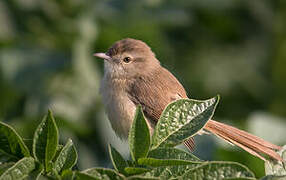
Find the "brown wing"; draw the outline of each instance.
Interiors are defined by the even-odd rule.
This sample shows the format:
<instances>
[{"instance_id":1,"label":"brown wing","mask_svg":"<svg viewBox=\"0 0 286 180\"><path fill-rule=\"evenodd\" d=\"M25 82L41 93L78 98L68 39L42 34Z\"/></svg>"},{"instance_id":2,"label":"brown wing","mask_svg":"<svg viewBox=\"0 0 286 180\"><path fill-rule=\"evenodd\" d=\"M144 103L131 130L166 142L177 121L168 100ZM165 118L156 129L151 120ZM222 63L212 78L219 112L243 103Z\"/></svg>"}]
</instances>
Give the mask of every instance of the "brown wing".
<instances>
[{"instance_id":1,"label":"brown wing","mask_svg":"<svg viewBox=\"0 0 286 180\"><path fill-rule=\"evenodd\" d=\"M155 126L160 117L161 114L166 106L171 102L178 99L183 98L187 98L186 92L183 87L177 79L168 71L164 68L155 71L150 74L143 76L138 77L132 84L129 88L129 91L128 91L130 99L137 105L141 105L145 116L151 123ZM190 151L194 151L195 144L193 138L190 138L183 143L188 147Z\"/></svg>"},{"instance_id":2,"label":"brown wing","mask_svg":"<svg viewBox=\"0 0 286 180\"><path fill-rule=\"evenodd\" d=\"M187 98L186 92L183 87L177 79L168 71L162 67L156 70L149 74L138 77L132 84L129 88L129 93L130 99L137 105L141 105L145 116L151 123L156 124L162 112L167 105L171 102L177 99L182 98Z\"/></svg>"}]
</instances>

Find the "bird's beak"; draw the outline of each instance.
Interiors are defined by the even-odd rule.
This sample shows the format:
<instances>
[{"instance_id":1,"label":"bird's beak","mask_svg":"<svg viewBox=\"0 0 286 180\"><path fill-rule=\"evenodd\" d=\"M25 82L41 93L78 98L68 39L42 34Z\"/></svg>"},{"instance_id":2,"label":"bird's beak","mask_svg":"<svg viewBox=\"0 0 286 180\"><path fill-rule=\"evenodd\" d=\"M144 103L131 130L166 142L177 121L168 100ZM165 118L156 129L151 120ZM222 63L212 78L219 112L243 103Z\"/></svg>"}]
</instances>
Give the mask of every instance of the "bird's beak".
<instances>
[{"instance_id":1,"label":"bird's beak","mask_svg":"<svg viewBox=\"0 0 286 180\"><path fill-rule=\"evenodd\" d=\"M111 57L107 55L104 53L97 53L93 54L93 56L106 60L111 60Z\"/></svg>"}]
</instances>

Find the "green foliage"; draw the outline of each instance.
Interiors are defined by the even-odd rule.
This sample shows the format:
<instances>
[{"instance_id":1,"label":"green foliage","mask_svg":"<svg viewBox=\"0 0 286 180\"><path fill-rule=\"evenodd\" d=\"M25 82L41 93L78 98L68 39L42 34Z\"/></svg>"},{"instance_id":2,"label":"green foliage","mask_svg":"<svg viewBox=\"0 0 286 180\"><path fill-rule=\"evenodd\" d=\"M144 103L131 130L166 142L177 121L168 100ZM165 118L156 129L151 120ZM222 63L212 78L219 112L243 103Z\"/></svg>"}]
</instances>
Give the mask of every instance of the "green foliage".
<instances>
[{"instance_id":1,"label":"green foliage","mask_svg":"<svg viewBox=\"0 0 286 180\"><path fill-rule=\"evenodd\" d=\"M155 149L159 147L172 147L182 143L184 141L195 134L197 132L202 129L205 124L212 116L220 97L216 97L208 100L202 101L187 99L181 99L169 104L165 109L160 117L157 125L156 125L152 139L152 145L151 149Z\"/></svg>"},{"instance_id":2,"label":"green foliage","mask_svg":"<svg viewBox=\"0 0 286 180\"><path fill-rule=\"evenodd\" d=\"M156 167L167 166L185 165L192 164L198 164L196 163L200 164L202 162L190 161L183 160L171 159L164 159L148 158L141 158L138 160L138 164L141 165Z\"/></svg>"},{"instance_id":3,"label":"green foliage","mask_svg":"<svg viewBox=\"0 0 286 180\"><path fill-rule=\"evenodd\" d=\"M124 159L119 152L110 145L109 146L109 152L110 156L113 166L117 172L125 174L123 173L125 173L124 169L128 166L128 164Z\"/></svg>"},{"instance_id":4,"label":"green foliage","mask_svg":"<svg viewBox=\"0 0 286 180\"><path fill-rule=\"evenodd\" d=\"M88 169L84 171L81 172L87 174L97 179L117 179L119 180L124 179L124 176L115 171L111 169L99 168L90 168L92 169Z\"/></svg>"},{"instance_id":5,"label":"green foliage","mask_svg":"<svg viewBox=\"0 0 286 180\"><path fill-rule=\"evenodd\" d=\"M216 112L216 119L224 120L277 144L285 144L286 120L286 70L286 30L286 1L271 1L267 0L257 1L230 0L176 1L149 0L139 1L128 0L124 1L110 0L106 1L54 0L43 1L33 0L1 0L0 7L0 118L15 128L29 148L33 138L33 131L48 108L52 106L61 134L62 144L71 136L78 149L89 148L85 153L79 153L79 161L78 165L79 169L110 163L108 153L102 153L110 142L124 152L129 148L118 141L113 141L112 130L108 128L102 132L108 121L102 121L104 117L98 91L103 68L103 62L92 57L93 52L105 52L113 42L126 37L138 38L149 44L164 67L176 75L188 93L189 97L209 97L218 92L222 94L224 102ZM214 145L211 138L203 138L205 141L197 141L197 152L208 159L230 160L248 164L258 177L264 176L263 162L246 153L242 153L235 148L226 148L220 145ZM253 123L257 113L266 116L256 118L257 125ZM275 120L277 117L281 119L278 124ZM88 158L88 162L81 161Z\"/></svg>"},{"instance_id":6,"label":"green foliage","mask_svg":"<svg viewBox=\"0 0 286 180\"><path fill-rule=\"evenodd\" d=\"M130 153L133 160L135 161L139 158L146 157L148 153L150 144L150 135L148 126L141 109L141 106L138 106L135 113L135 117L133 123L133 124L130 129L129 136L129 141Z\"/></svg>"},{"instance_id":7,"label":"green foliage","mask_svg":"<svg viewBox=\"0 0 286 180\"><path fill-rule=\"evenodd\" d=\"M6 170L5 171L0 177L0 180L17 179L22 179L26 178L29 174L31 172L35 169L35 162L34 158L30 157L26 157L20 160L11 167Z\"/></svg>"},{"instance_id":8,"label":"green foliage","mask_svg":"<svg viewBox=\"0 0 286 180\"><path fill-rule=\"evenodd\" d=\"M254 177L254 174L246 167L238 163L230 162L207 162L200 165L195 168L190 170L180 177L179 179L194 179L194 178L210 180L216 179L231 178L243 178L247 177L249 178Z\"/></svg>"},{"instance_id":9,"label":"green foliage","mask_svg":"<svg viewBox=\"0 0 286 180\"><path fill-rule=\"evenodd\" d=\"M126 166L125 171L128 175L136 175L144 173L149 171L150 170L145 168L139 167L127 167Z\"/></svg>"},{"instance_id":10,"label":"green foliage","mask_svg":"<svg viewBox=\"0 0 286 180\"><path fill-rule=\"evenodd\" d=\"M281 179L286 179L286 146L285 146L277 153L283 158L284 162L279 162L272 160L271 159L265 162L265 173L267 176L263 178L263 180L274 179L280 180Z\"/></svg>"},{"instance_id":11,"label":"green foliage","mask_svg":"<svg viewBox=\"0 0 286 180\"><path fill-rule=\"evenodd\" d=\"M149 158L166 159L175 159L180 160L197 161L197 162L201 161L200 159L195 156L180 149L174 148L159 148L149 151L148 156Z\"/></svg>"},{"instance_id":12,"label":"green foliage","mask_svg":"<svg viewBox=\"0 0 286 180\"><path fill-rule=\"evenodd\" d=\"M77 160L77 152L73 143L71 139L69 139L65 146L62 148L56 160L55 161L55 170L59 173L63 171L63 170L67 170L70 169L76 164Z\"/></svg>"},{"instance_id":13,"label":"green foliage","mask_svg":"<svg viewBox=\"0 0 286 180\"><path fill-rule=\"evenodd\" d=\"M2 153L6 158L8 155L8 158L16 159L17 160L25 156L26 157L31 156L27 147L24 143L22 139L13 128L8 125L4 123L0 122L0 157Z\"/></svg>"},{"instance_id":14,"label":"green foliage","mask_svg":"<svg viewBox=\"0 0 286 180\"><path fill-rule=\"evenodd\" d=\"M52 167L51 165L51 161L54 157L55 156L58 145L58 130L54 119L52 115L51 111L49 111L47 116L45 116L43 120L38 127L35 132L33 142L33 153L36 160L40 162L44 165L46 173L50 171Z\"/></svg>"},{"instance_id":15,"label":"green foliage","mask_svg":"<svg viewBox=\"0 0 286 180\"><path fill-rule=\"evenodd\" d=\"M17 157L0 162L0 180L35 179L40 179L44 177L48 179L71 180L78 180L115 179L119 180L130 179L189 179L203 179L210 180L214 179L241 180L252 180L256 179L254 175L248 168L241 164L235 162L203 161L191 154L182 150L173 147L188 138L196 134L212 116L219 99L220 98L216 97L211 99L203 101L184 99L176 101L168 105L164 111L156 129L154 136L151 141L150 135L147 123L140 107L137 108L135 117L129 133L129 138L130 152L133 161L129 161L124 159L117 150L110 145L109 152L114 168L115 169L97 168L92 168L81 171L73 169L77 161L77 152L72 140L68 139L66 146L58 145L58 129L52 113L49 111L36 130L33 141L33 158L26 146L14 129L4 123L0 123L1 150L8 156ZM275 162L270 160L266 162L266 175L263 180L275 179L279 180L285 178L285 165L281 162ZM280 151L281 156L285 159L285 148ZM21 159L18 159L23 156L28 156Z\"/></svg>"},{"instance_id":16,"label":"green foliage","mask_svg":"<svg viewBox=\"0 0 286 180\"><path fill-rule=\"evenodd\" d=\"M12 162L10 162L8 163L0 164L0 176L8 169L14 165L16 163Z\"/></svg>"}]
</instances>

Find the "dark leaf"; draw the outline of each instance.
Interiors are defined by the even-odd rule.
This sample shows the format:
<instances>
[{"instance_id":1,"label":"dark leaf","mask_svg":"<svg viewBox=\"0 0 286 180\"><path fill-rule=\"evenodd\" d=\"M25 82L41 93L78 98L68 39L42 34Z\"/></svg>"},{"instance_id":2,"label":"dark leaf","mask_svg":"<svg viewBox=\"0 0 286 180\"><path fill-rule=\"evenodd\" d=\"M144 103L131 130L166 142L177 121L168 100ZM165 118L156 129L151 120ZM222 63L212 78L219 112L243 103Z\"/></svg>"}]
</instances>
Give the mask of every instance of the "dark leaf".
<instances>
[{"instance_id":1,"label":"dark leaf","mask_svg":"<svg viewBox=\"0 0 286 180\"><path fill-rule=\"evenodd\" d=\"M136 110L136 111L132 126L131 127L129 133L129 138L128 136L130 150L131 156L134 161L135 161L139 158L146 157L148 153L150 145L150 134L149 129L141 109L141 106L138 106Z\"/></svg>"},{"instance_id":2,"label":"dark leaf","mask_svg":"<svg viewBox=\"0 0 286 180\"><path fill-rule=\"evenodd\" d=\"M111 160L115 169L116 170L120 173L124 173L123 174L125 173L124 168L128 166L127 162L124 159L116 149L114 149L110 144L109 146L109 152Z\"/></svg>"},{"instance_id":3,"label":"dark leaf","mask_svg":"<svg viewBox=\"0 0 286 180\"><path fill-rule=\"evenodd\" d=\"M35 158L44 165L46 173L50 171L52 167L52 163L51 161L53 158L55 156L58 144L58 130L53 116L51 112L52 111L49 111L47 117L46 115L40 124L37 128L34 135L33 144L33 153Z\"/></svg>"},{"instance_id":4,"label":"dark leaf","mask_svg":"<svg viewBox=\"0 0 286 180\"><path fill-rule=\"evenodd\" d=\"M24 143L22 139L13 128L6 124L2 122L0 122L0 154L4 155L16 160L20 159L23 157L29 157L30 155L30 153L28 149Z\"/></svg>"},{"instance_id":5,"label":"dark leaf","mask_svg":"<svg viewBox=\"0 0 286 180\"><path fill-rule=\"evenodd\" d=\"M75 148L71 139L69 139L66 144L61 150L54 164L55 168L58 173L63 172L61 171L66 170L70 169L76 164L77 160L77 155L76 148Z\"/></svg>"}]
</instances>

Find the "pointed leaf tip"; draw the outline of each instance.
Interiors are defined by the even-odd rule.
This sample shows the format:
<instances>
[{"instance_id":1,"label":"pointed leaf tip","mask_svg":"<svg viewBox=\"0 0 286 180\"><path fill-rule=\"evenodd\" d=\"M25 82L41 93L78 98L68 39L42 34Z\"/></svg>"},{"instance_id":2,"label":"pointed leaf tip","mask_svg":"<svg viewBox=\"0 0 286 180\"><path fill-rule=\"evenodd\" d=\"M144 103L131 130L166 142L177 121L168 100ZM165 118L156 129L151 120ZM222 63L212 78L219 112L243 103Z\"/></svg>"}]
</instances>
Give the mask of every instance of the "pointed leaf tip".
<instances>
[{"instance_id":1,"label":"pointed leaf tip","mask_svg":"<svg viewBox=\"0 0 286 180\"><path fill-rule=\"evenodd\" d=\"M30 153L27 147L23 141L23 140L13 128L9 125L5 123L1 122L0 123L0 151L5 152L5 153L7 157L10 156L10 158L14 159L19 159L23 157L29 157L30 155Z\"/></svg>"},{"instance_id":2,"label":"pointed leaf tip","mask_svg":"<svg viewBox=\"0 0 286 180\"><path fill-rule=\"evenodd\" d=\"M180 99L169 104L164 110L156 126L152 139L152 144L151 149L155 149L159 147L172 147L182 143L184 141L195 134L202 129L209 119L213 116L214 112L219 100L219 96L206 100L200 101L202 100L184 99Z\"/></svg>"},{"instance_id":3,"label":"pointed leaf tip","mask_svg":"<svg viewBox=\"0 0 286 180\"><path fill-rule=\"evenodd\" d=\"M109 144L109 152L111 160L115 170L119 172L120 173L124 174L125 173L124 168L128 166L127 162L125 160L118 151Z\"/></svg>"},{"instance_id":4,"label":"pointed leaf tip","mask_svg":"<svg viewBox=\"0 0 286 180\"><path fill-rule=\"evenodd\" d=\"M45 116L42 121L37 128L34 134L33 143L33 153L35 158L45 166L45 171L48 172L51 170L52 166L51 161L53 158L55 156L58 144L58 129L53 116L52 116L51 112L48 112L48 115Z\"/></svg>"},{"instance_id":5,"label":"pointed leaf tip","mask_svg":"<svg viewBox=\"0 0 286 180\"><path fill-rule=\"evenodd\" d=\"M55 161L54 165L57 172L60 173L65 170L69 170L70 169L76 164L78 156L77 153L76 149L71 139L68 139L67 143L66 144L61 150L58 156Z\"/></svg>"},{"instance_id":6,"label":"pointed leaf tip","mask_svg":"<svg viewBox=\"0 0 286 180\"><path fill-rule=\"evenodd\" d=\"M150 147L150 133L149 128L146 121L142 111L141 105L136 108L136 110L133 122L129 132L129 136L128 138L131 156L134 161L135 161L139 158L148 156L147 155Z\"/></svg>"}]
</instances>

